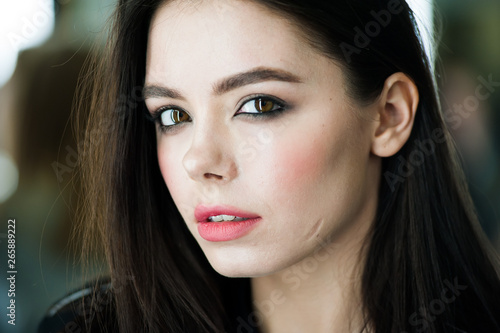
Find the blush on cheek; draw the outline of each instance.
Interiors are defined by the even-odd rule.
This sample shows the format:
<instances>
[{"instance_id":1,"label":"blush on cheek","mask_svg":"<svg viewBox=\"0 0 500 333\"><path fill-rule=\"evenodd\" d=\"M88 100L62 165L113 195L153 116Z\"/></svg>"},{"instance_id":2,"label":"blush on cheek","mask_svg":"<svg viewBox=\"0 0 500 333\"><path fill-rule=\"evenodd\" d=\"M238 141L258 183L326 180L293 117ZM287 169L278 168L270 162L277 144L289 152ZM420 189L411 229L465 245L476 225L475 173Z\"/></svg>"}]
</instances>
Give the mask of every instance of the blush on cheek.
<instances>
[{"instance_id":1,"label":"blush on cheek","mask_svg":"<svg viewBox=\"0 0 500 333\"><path fill-rule=\"evenodd\" d=\"M326 166L327 156L324 142L312 139L306 140L291 140L285 143L281 148L276 151L275 158L275 162L277 173L276 178L280 185L282 191L290 193L296 192L298 188L306 189L308 184L312 185L322 178L327 170Z\"/></svg>"}]
</instances>

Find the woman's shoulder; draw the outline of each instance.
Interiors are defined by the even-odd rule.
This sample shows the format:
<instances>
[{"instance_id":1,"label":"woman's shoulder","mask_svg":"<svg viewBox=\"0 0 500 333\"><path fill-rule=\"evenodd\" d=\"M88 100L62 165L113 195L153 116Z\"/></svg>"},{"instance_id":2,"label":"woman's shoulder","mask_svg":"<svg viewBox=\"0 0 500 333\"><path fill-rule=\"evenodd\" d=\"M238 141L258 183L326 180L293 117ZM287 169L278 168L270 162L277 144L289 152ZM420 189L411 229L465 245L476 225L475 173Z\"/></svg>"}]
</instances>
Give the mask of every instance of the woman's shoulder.
<instances>
[{"instance_id":1,"label":"woman's shoulder","mask_svg":"<svg viewBox=\"0 0 500 333\"><path fill-rule=\"evenodd\" d=\"M73 291L51 306L40 323L38 329L38 333L57 333L62 332L66 333L101 332L117 332L118 330L114 305L112 287L111 283L108 278L89 283L81 289Z\"/></svg>"}]
</instances>

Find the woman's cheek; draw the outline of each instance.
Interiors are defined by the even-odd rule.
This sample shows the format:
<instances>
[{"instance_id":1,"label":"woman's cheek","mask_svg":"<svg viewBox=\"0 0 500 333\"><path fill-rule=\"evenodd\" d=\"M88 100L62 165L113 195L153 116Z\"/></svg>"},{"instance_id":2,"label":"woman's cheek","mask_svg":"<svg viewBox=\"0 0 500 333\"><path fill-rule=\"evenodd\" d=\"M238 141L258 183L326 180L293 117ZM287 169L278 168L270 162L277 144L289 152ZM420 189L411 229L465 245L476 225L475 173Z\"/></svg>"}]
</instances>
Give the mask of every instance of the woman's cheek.
<instances>
[{"instance_id":1,"label":"woman's cheek","mask_svg":"<svg viewBox=\"0 0 500 333\"><path fill-rule=\"evenodd\" d=\"M318 182L324 177L327 170L328 150L329 144L321 132L317 133L313 131L305 132L300 133L300 135L296 132L280 139L276 145L273 153L274 161L275 179L280 192L289 195L293 195L296 193L301 196L310 188L317 188Z\"/></svg>"},{"instance_id":2,"label":"woman's cheek","mask_svg":"<svg viewBox=\"0 0 500 333\"><path fill-rule=\"evenodd\" d=\"M172 197L177 204L178 200L177 199L181 193L183 188L187 187L182 185L186 176L182 169L182 160L180 155L172 151L165 143L159 142L157 151L159 167L164 181Z\"/></svg>"},{"instance_id":3,"label":"woman's cheek","mask_svg":"<svg viewBox=\"0 0 500 333\"><path fill-rule=\"evenodd\" d=\"M169 167L170 167L167 161L172 161L167 155L166 150L164 144L162 144L160 140L158 143L157 154L159 166L162 176L165 182L169 188L170 189L169 183L171 183L171 179L168 176L173 174L173 172L169 172Z\"/></svg>"}]
</instances>

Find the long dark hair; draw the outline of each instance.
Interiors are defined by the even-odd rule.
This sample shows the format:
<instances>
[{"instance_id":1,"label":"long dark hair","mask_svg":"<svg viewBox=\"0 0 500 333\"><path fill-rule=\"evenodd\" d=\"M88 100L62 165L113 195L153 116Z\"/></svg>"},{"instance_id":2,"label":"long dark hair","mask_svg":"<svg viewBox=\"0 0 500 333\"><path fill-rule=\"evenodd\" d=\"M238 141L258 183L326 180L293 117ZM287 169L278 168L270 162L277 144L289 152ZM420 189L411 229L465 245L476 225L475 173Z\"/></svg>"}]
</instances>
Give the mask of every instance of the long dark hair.
<instances>
[{"instance_id":1,"label":"long dark hair","mask_svg":"<svg viewBox=\"0 0 500 333\"><path fill-rule=\"evenodd\" d=\"M362 283L363 307L366 331L385 332L463 332L500 332L499 307L500 286L497 258L481 231L452 142L439 108L430 65L423 48L412 12L405 1L325 0L253 0L258 4L288 19L300 29L306 42L342 66L348 93L358 103L370 103L381 93L386 78L397 71L407 74L418 87L420 100L412 133L408 141L396 155L383 159L378 210L372 229ZM101 234L113 282L122 280L120 289L115 294L115 306L121 332L220 332L231 330L231 318L225 318L227 302L225 283L243 283L243 279L226 279L215 273L186 227L162 179L157 162L155 126L145 118L146 109L141 93L145 77L145 61L149 26L153 15L164 0L120 0L103 60L91 68L97 79L92 89L83 94L84 102L93 105L81 154L85 159L83 170L87 196L85 221L88 240Z\"/></svg>"}]
</instances>

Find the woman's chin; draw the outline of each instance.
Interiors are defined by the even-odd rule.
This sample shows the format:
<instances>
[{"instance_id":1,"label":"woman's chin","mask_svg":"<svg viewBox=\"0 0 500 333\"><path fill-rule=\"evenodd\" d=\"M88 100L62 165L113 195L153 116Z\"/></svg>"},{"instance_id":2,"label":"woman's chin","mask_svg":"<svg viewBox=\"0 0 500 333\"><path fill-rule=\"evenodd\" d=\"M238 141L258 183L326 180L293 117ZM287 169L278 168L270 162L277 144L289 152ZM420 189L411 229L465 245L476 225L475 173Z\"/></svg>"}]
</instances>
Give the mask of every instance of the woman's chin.
<instances>
[{"instance_id":1,"label":"woman's chin","mask_svg":"<svg viewBox=\"0 0 500 333\"><path fill-rule=\"evenodd\" d=\"M281 269L280 265L268 261L262 260L261 256L249 254L245 255L228 253L206 254L209 262L215 271L224 276L232 278L251 277L258 277L272 274Z\"/></svg>"},{"instance_id":2,"label":"woman's chin","mask_svg":"<svg viewBox=\"0 0 500 333\"><path fill-rule=\"evenodd\" d=\"M229 261L223 260L209 260L212 267L216 272L224 276L232 278L255 277L268 275L273 273L275 271L271 269L262 265L255 264L248 262L240 260Z\"/></svg>"}]
</instances>

